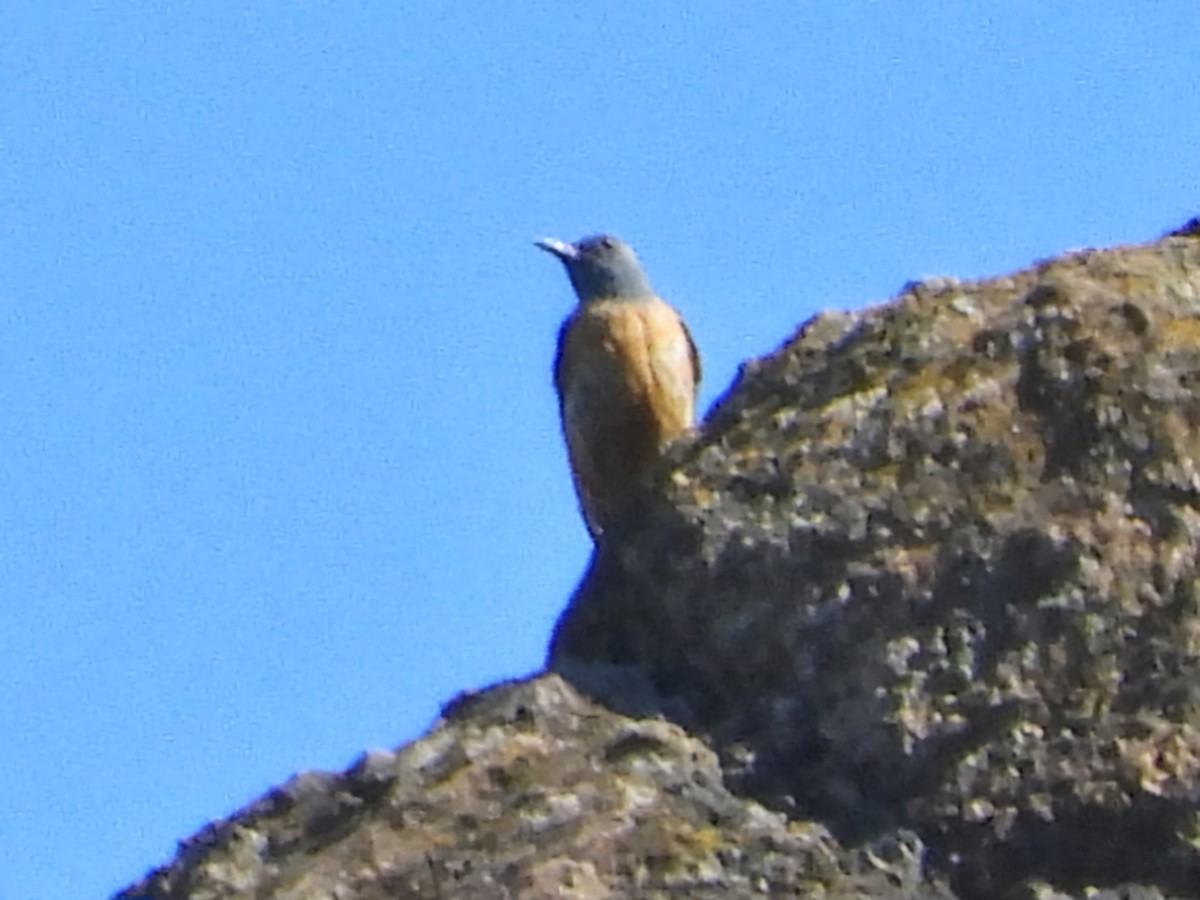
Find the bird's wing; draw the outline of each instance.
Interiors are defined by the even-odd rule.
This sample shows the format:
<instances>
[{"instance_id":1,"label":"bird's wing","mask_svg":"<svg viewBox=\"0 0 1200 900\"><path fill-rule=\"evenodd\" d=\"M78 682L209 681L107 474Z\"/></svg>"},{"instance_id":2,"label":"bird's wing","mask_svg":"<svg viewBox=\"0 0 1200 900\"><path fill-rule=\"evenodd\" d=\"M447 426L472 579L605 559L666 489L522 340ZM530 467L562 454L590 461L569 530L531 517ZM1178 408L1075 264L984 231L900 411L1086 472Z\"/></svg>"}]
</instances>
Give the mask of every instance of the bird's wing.
<instances>
[{"instance_id":1,"label":"bird's wing","mask_svg":"<svg viewBox=\"0 0 1200 900\"><path fill-rule=\"evenodd\" d=\"M568 333L574 317L570 315L562 324L558 332L556 350L552 369L554 384L559 401L561 410L565 384L564 360L567 343Z\"/></svg>"},{"instance_id":2,"label":"bird's wing","mask_svg":"<svg viewBox=\"0 0 1200 900\"><path fill-rule=\"evenodd\" d=\"M583 429L586 418L580 416L578 386L572 384L567 367L571 329L577 318L574 313L564 321L558 332L557 347L553 365L553 378L559 405L561 423L572 479L586 527L593 538L597 540L602 531L596 508L595 486L591 477L596 470L596 463L592 456L594 436Z\"/></svg>"}]
</instances>

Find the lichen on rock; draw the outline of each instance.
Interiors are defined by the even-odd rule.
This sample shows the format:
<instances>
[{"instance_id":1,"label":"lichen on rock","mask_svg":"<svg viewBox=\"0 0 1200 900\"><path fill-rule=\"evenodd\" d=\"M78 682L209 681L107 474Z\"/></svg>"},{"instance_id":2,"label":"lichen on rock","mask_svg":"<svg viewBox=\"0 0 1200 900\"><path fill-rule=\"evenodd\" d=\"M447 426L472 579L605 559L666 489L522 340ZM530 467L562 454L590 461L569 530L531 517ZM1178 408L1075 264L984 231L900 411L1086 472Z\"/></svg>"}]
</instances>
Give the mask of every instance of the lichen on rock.
<instances>
[{"instance_id":1,"label":"lichen on rock","mask_svg":"<svg viewBox=\"0 0 1200 900\"><path fill-rule=\"evenodd\" d=\"M1036 876L1066 889L1142 880L1182 893L1200 883L1196 808L1200 755L1196 572L1200 533L1200 242L1173 235L1152 245L1071 253L1001 279L971 283L943 279L910 285L893 303L853 315L817 316L775 355L745 367L739 382L711 413L698 440L675 451L662 482L593 567L558 626L549 665L571 672L583 661L618 662L640 671L689 710L686 724L728 755L738 748L738 788L793 816L818 818L849 842L899 824L916 830L965 896L994 896Z\"/></svg>"},{"instance_id":2,"label":"lichen on rock","mask_svg":"<svg viewBox=\"0 0 1200 900\"><path fill-rule=\"evenodd\" d=\"M1194 896L1200 883L1200 613L1195 589L1200 533L1200 244L1192 223L1152 244L1074 252L1001 278L972 282L941 278L908 284L894 301L858 312L817 315L771 356L748 362L694 437L671 447L639 501L610 529L554 633L546 673L457 699L428 734L393 753L371 753L344 774L302 776L184 843L176 858L121 894L121 898L652 897L1092 898Z\"/></svg>"}]
</instances>

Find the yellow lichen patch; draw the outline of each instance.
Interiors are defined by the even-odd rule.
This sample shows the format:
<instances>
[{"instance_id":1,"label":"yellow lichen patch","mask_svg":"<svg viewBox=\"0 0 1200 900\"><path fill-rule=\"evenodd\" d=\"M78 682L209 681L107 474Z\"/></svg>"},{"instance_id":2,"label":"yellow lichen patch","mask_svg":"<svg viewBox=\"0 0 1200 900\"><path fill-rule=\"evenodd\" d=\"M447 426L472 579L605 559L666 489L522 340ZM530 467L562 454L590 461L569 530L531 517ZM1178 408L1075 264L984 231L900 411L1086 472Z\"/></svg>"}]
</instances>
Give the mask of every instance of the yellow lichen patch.
<instances>
[{"instance_id":1,"label":"yellow lichen patch","mask_svg":"<svg viewBox=\"0 0 1200 900\"><path fill-rule=\"evenodd\" d=\"M884 486L893 487L901 473L901 468L899 464L894 462L884 462L876 466L865 470L864 475L869 476L868 483L878 487Z\"/></svg>"},{"instance_id":2,"label":"yellow lichen patch","mask_svg":"<svg viewBox=\"0 0 1200 900\"><path fill-rule=\"evenodd\" d=\"M1117 740L1116 745L1127 774L1133 777L1141 789L1156 796L1170 794L1172 788L1182 788L1191 782L1198 770L1197 737L1191 730L1181 732L1174 724L1163 722L1147 725L1147 735Z\"/></svg>"},{"instance_id":3,"label":"yellow lichen patch","mask_svg":"<svg viewBox=\"0 0 1200 900\"><path fill-rule=\"evenodd\" d=\"M889 572L900 577L906 588L915 590L935 569L937 549L929 546L890 546L883 549L880 560Z\"/></svg>"},{"instance_id":4,"label":"yellow lichen patch","mask_svg":"<svg viewBox=\"0 0 1200 900\"><path fill-rule=\"evenodd\" d=\"M970 386L980 383L991 383L994 379L996 366L992 366L982 369L978 360L958 356L945 366L930 365L893 381L889 386L888 393L892 401L918 405L928 403L930 399L960 397L968 393Z\"/></svg>"},{"instance_id":5,"label":"yellow lichen patch","mask_svg":"<svg viewBox=\"0 0 1200 900\"><path fill-rule=\"evenodd\" d=\"M586 898L610 898L612 893L592 862L555 857L537 862L530 869L523 885L529 896L551 896L582 899Z\"/></svg>"},{"instance_id":6,"label":"yellow lichen patch","mask_svg":"<svg viewBox=\"0 0 1200 900\"><path fill-rule=\"evenodd\" d=\"M857 424L858 418L863 411L873 408L888 395L888 387L881 385L874 385L869 388L847 395L836 396L824 408L823 412L830 422L838 422L848 427L852 427Z\"/></svg>"},{"instance_id":7,"label":"yellow lichen patch","mask_svg":"<svg viewBox=\"0 0 1200 900\"><path fill-rule=\"evenodd\" d=\"M716 498L715 493L707 487L693 486L691 493L692 501L701 509L711 509L714 505Z\"/></svg>"},{"instance_id":8,"label":"yellow lichen patch","mask_svg":"<svg viewBox=\"0 0 1200 900\"><path fill-rule=\"evenodd\" d=\"M715 852L723 847L727 842L727 836L717 828L709 826L696 829L681 829L677 836L681 845L688 848L693 854L706 856Z\"/></svg>"},{"instance_id":9,"label":"yellow lichen patch","mask_svg":"<svg viewBox=\"0 0 1200 900\"><path fill-rule=\"evenodd\" d=\"M1187 317L1169 320L1162 328L1160 334L1160 347L1165 352L1181 348L1192 349L1200 349L1200 318Z\"/></svg>"},{"instance_id":10,"label":"yellow lichen patch","mask_svg":"<svg viewBox=\"0 0 1200 900\"><path fill-rule=\"evenodd\" d=\"M660 819L656 818L642 823L637 832L636 839L647 862L662 875L694 874L710 868L715 871L720 867L714 857L717 851L729 845L727 836L717 828L710 826L696 828L685 821Z\"/></svg>"},{"instance_id":11,"label":"yellow lichen patch","mask_svg":"<svg viewBox=\"0 0 1200 900\"><path fill-rule=\"evenodd\" d=\"M1127 270L1115 273L1110 282L1125 297L1154 296L1161 290L1163 273L1161 265L1156 264L1142 271Z\"/></svg>"}]
</instances>

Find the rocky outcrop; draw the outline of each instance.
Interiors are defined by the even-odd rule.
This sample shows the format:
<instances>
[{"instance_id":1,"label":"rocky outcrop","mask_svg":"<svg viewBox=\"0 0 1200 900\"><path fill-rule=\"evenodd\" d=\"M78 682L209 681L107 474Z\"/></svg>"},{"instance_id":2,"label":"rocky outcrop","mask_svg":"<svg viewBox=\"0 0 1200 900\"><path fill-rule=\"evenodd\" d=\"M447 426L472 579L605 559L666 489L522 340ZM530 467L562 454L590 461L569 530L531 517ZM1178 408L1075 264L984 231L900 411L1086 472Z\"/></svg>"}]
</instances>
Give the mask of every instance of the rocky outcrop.
<instances>
[{"instance_id":1,"label":"rocky outcrop","mask_svg":"<svg viewBox=\"0 0 1200 900\"><path fill-rule=\"evenodd\" d=\"M643 500L612 528L556 629L546 675L455 702L429 735L393 754L370 755L343 776L303 776L183 845L177 859L120 895L124 898L682 896L962 897L1185 896L1200 894L1200 733L1200 621L1195 584L1200 535L1200 244L1191 225L1151 245L1071 253L1007 277L972 284L944 278L910 285L891 303L858 313L818 315L773 356L747 364L694 440L673 447Z\"/></svg>"},{"instance_id":2,"label":"rocky outcrop","mask_svg":"<svg viewBox=\"0 0 1200 900\"><path fill-rule=\"evenodd\" d=\"M231 819L213 825L183 845L175 862L123 893L121 897L204 898L461 898L678 896L709 898L761 896L764 890L837 897L909 897L921 874L921 843L905 832L848 855L820 824L796 823L731 794L723 785L715 753L668 721L624 718L587 699L553 674L459 699L430 734L395 753L369 753L344 775L301 775Z\"/></svg>"}]
</instances>

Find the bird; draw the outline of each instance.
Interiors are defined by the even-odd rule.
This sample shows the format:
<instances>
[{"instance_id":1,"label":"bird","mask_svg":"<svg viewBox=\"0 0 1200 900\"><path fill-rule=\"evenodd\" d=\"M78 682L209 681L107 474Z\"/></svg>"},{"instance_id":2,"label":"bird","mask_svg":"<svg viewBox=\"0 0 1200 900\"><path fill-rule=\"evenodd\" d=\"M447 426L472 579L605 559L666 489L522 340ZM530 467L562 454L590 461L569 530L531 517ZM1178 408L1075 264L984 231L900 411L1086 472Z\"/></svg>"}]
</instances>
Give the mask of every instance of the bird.
<instances>
[{"instance_id":1,"label":"bird","mask_svg":"<svg viewBox=\"0 0 1200 900\"><path fill-rule=\"evenodd\" d=\"M696 394L701 376L701 362L695 342L680 313L656 295L643 268L631 247L614 235L600 234L569 243L545 237L534 244L558 258L564 265L579 302L560 327L552 373L572 477L584 523L596 544L636 496L643 477L666 445L692 428Z\"/></svg>"}]
</instances>

